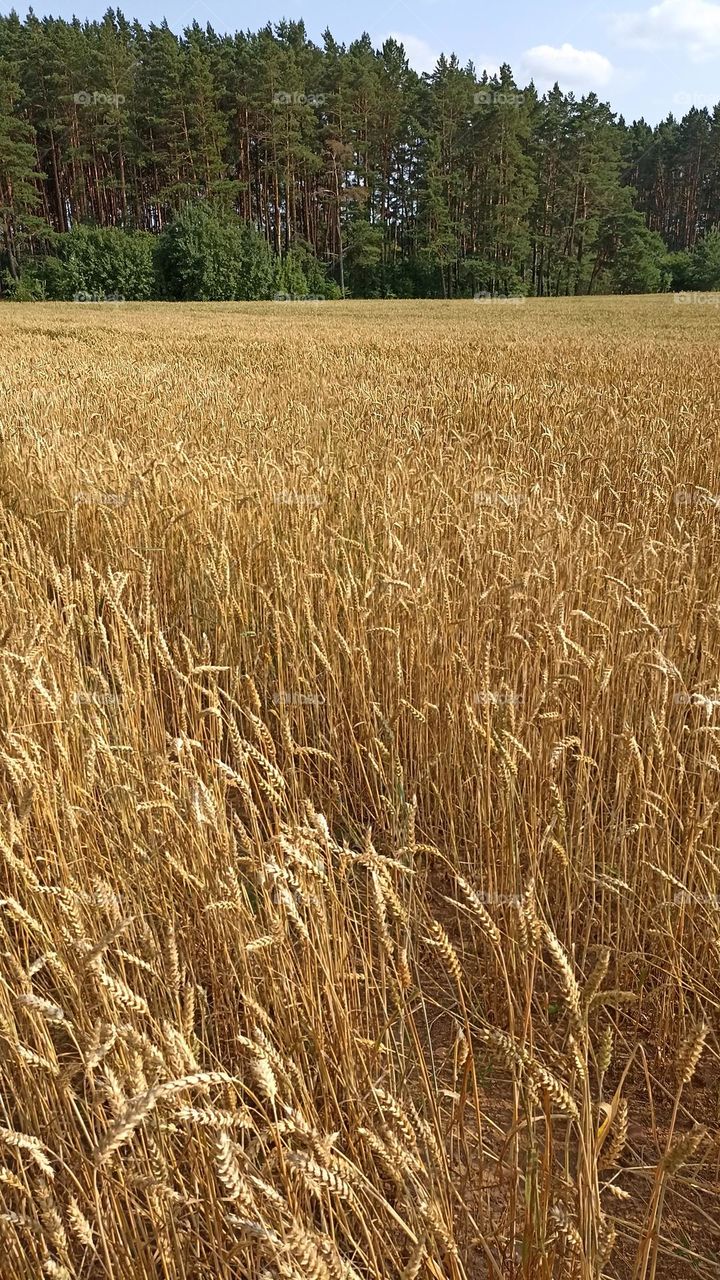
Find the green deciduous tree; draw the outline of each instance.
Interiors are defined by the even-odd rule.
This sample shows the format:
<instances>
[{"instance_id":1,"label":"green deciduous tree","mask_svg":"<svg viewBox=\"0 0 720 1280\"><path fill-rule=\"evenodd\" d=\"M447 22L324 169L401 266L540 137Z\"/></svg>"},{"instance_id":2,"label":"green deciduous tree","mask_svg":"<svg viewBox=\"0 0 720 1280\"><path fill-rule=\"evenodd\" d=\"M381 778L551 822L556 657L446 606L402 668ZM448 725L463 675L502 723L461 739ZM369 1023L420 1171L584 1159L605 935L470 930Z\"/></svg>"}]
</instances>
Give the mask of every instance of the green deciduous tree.
<instances>
[{"instance_id":1,"label":"green deciduous tree","mask_svg":"<svg viewBox=\"0 0 720 1280\"><path fill-rule=\"evenodd\" d=\"M163 233L158 244L157 263L161 290L166 297L176 300L225 301L270 298L275 285L275 274L272 255L265 241L257 233L237 221L218 216L204 204L197 203L186 207Z\"/></svg>"}]
</instances>

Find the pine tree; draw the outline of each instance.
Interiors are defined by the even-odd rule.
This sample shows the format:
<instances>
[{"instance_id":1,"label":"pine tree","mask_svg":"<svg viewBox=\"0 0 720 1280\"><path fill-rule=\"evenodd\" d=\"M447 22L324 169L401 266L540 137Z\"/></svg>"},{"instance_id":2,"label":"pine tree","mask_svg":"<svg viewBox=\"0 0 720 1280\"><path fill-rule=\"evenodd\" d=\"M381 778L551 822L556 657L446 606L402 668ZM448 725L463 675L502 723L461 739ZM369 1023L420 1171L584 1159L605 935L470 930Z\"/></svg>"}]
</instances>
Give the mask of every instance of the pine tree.
<instances>
[{"instance_id":1,"label":"pine tree","mask_svg":"<svg viewBox=\"0 0 720 1280\"><path fill-rule=\"evenodd\" d=\"M366 33L344 47L326 30L319 46L309 39L302 21L287 21L231 36L194 23L179 35L163 24L129 23L120 11L109 10L100 21L0 17L0 61L16 69L2 78L4 270L18 271L18 249L40 259L54 238L82 224L159 234L183 208L201 200L218 213L258 230L294 279L293 253L311 253L344 293L346 280L352 294L466 296L477 289L555 295L631 286L633 250L642 260L634 285L650 288L691 278L715 278L701 247L720 225L720 107L669 117L654 128L641 119L628 125L598 98L518 86L507 64L493 77L442 54L431 75L416 75L400 42L389 38L378 51ZM657 241L641 236L637 213L673 256L657 268Z\"/></svg>"},{"instance_id":2,"label":"pine tree","mask_svg":"<svg viewBox=\"0 0 720 1280\"><path fill-rule=\"evenodd\" d=\"M17 282L20 274L20 255L27 236L42 226L41 222L32 216L38 201L37 181L44 176L37 172L35 165L36 156L31 127L14 111L21 92L13 67L0 58L0 228L2 249L9 275Z\"/></svg>"}]
</instances>

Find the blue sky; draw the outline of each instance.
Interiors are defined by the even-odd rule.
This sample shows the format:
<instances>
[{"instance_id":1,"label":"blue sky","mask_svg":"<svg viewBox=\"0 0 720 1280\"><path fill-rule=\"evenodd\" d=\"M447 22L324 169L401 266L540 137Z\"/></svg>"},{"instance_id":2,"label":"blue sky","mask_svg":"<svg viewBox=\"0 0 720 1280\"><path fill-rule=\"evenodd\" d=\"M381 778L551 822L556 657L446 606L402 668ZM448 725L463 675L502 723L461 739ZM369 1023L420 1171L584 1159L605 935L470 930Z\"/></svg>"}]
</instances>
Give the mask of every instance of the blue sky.
<instances>
[{"instance_id":1,"label":"blue sky","mask_svg":"<svg viewBox=\"0 0 720 1280\"><path fill-rule=\"evenodd\" d=\"M509 61L521 85L532 77L541 90L558 80L563 88L581 93L593 90L629 120L642 115L652 124L672 112L681 116L691 105L712 106L720 97L720 4L709 0L662 0L652 5L643 0L600 0L506 0L494 5L471 0L377 0L340 4L319 0L253 0L240 6L225 0L121 0L120 6L129 18L158 22L165 16L172 28L179 31L194 19L223 31L253 29L282 18L304 19L310 38L318 41L326 26L340 42L348 42L366 30L378 45L388 34L402 40L412 64L419 71L431 70L439 52L456 52L463 63L470 57L478 67L496 68L502 61ZM111 0L36 0L35 13L92 18L101 16Z\"/></svg>"}]
</instances>

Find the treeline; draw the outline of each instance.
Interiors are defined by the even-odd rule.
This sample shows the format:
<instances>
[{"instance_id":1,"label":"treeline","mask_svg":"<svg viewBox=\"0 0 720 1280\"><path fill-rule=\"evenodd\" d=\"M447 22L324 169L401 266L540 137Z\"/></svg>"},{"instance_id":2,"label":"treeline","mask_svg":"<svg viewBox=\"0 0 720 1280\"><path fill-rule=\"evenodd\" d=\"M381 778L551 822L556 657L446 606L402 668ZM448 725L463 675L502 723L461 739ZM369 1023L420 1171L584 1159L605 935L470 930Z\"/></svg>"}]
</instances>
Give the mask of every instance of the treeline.
<instances>
[{"instance_id":1,"label":"treeline","mask_svg":"<svg viewBox=\"0 0 720 1280\"><path fill-rule=\"evenodd\" d=\"M720 108L696 110L652 128L642 120L629 126L593 93L583 97L518 85L508 64L494 78L443 55L431 75L417 75L394 39L376 51L367 35L345 47L326 31L321 48L308 40L301 21L228 36L194 24L179 37L165 24L146 27L110 9L100 23L0 16L0 290L6 297L51 297L105 291L99 282L118 262L114 291L125 296L272 296L273 290L343 296L469 296L476 292L544 295L719 287L720 275ZM183 274L188 245L196 266Z\"/></svg>"},{"instance_id":2,"label":"treeline","mask_svg":"<svg viewBox=\"0 0 720 1280\"><path fill-rule=\"evenodd\" d=\"M275 255L259 233L234 217L219 215L206 204L187 204L159 235L80 225L54 238L54 252L31 260L17 279L11 296L18 300L54 299L87 302L141 300L203 301L332 299L342 295L313 254L302 246L295 246L284 256Z\"/></svg>"}]
</instances>

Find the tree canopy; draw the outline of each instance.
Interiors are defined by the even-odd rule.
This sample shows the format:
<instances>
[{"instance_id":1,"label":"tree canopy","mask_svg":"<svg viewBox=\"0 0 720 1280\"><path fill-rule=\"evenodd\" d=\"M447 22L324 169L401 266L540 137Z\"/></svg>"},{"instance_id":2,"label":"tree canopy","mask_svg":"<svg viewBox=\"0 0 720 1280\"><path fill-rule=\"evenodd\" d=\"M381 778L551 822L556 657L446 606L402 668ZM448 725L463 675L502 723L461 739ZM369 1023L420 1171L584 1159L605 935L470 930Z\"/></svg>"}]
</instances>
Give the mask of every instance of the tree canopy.
<instances>
[{"instance_id":1,"label":"tree canopy","mask_svg":"<svg viewBox=\"0 0 720 1280\"><path fill-rule=\"evenodd\" d=\"M0 16L0 291L13 296L39 296L69 282L52 264L67 262L84 248L95 264L102 240L77 238L81 227L154 237L152 282L148 284L147 241L112 255L137 264L129 288L136 296L211 297L268 296L298 275L299 291L308 288L308 271L326 286L354 296L468 296L474 293L551 295L680 287L715 288L720 278L720 107L669 117L653 129L643 119L628 125L597 97L518 85L508 64L492 78L452 55L440 57L432 74L418 75L394 38L375 49L368 35L342 46L326 31L320 47L308 39L302 21L229 36L194 23L179 35L164 23L145 27L111 8L100 21ZM201 238L202 260L182 257Z\"/></svg>"}]
</instances>

